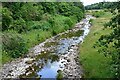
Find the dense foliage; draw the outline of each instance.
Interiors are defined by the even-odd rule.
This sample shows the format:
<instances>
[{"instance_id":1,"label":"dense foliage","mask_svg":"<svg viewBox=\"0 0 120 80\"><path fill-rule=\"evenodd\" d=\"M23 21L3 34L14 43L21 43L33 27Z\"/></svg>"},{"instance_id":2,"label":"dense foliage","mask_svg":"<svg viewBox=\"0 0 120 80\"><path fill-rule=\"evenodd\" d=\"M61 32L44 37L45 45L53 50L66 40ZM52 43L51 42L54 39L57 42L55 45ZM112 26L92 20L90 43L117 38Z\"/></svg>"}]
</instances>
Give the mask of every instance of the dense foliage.
<instances>
[{"instance_id":1,"label":"dense foliage","mask_svg":"<svg viewBox=\"0 0 120 80\"><path fill-rule=\"evenodd\" d=\"M112 70L112 73L114 73L114 77L116 78L120 78L120 4L119 6L120 2L116 2L114 6L116 9L112 8L114 9L110 9L114 11L114 15L112 19L110 20L111 21L105 24L105 28L109 28L108 27L112 29L112 32L110 34L106 35L102 35L98 42L97 41L97 46L101 47L100 48L98 51L102 53L104 53L105 56L109 56L113 58L112 59L111 66L112 66L114 70Z\"/></svg>"},{"instance_id":2,"label":"dense foliage","mask_svg":"<svg viewBox=\"0 0 120 80\"><path fill-rule=\"evenodd\" d=\"M84 11L84 7L83 7L81 2L77 3L78 4L74 3L67 3L63 2L59 3L51 2L52 3L47 2L35 3L22 3L16 2L18 3L12 2L14 3L10 2L7 2L9 3L3 3L3 13L2 11L3 19L3 23L2 27L3 25L2 31L6 30L10 29L8 30L12 29L18 31L20 33L25 31L28 30L27 22L32 21L41 21L42 19L43 18L49 21L50 25L51 24L54 22L54 18L53 17L57 16L57 14L69 17L73 16L77 18L77 21L81 20L84 15L83 16ZM51 19L51 23L50 21ZM16 29L17 27L17 30Z\"/></svg>"},{"instance_id":3,"label":"dense foliage","mask_svg":"<svg viewBox=\"0 0 120 80\"><path fill-rule=\"evenodd\" d=\"M97 3L90 5L85 6L86 11L87 10L100 9L110 9L114 7L115 3L116 2L100 2L98 3Z\"/></svg>"},{"instance_id":4,"label":"dense foliage","mask_svg":"<svg viewBox=\"0 0 120 80\"><path fill-rule=\"evenodd\" d=\"M48 38L61 32L71 28L75 23L81 20L84 16L84 7L82 3L80 2L68 2L70 3L64 2L37 2L39 3L33 2L3 2L2 5L3 6L2 11L2 27L3 35L2 33L3 41L2 39L3 43L3 53L2 53L3 55L5 51L6 54L8 54L14 58L14 57L18 57L25 53L28 49L30 47L34 45L38 42L41 42L47 38Z\"/></svg>"}]
</instances>

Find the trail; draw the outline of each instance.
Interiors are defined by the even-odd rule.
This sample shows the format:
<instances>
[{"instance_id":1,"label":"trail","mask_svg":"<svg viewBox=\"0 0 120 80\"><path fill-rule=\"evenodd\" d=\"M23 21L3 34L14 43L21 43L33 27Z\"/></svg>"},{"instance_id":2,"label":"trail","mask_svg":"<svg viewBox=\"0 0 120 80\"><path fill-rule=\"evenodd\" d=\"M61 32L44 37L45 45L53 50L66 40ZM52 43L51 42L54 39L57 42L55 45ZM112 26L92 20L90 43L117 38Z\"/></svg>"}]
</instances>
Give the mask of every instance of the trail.
<instances>
[{"instance_id":1,"label":"trail","mask_svg":"<svg viewBox=\"0 0 120 80\"><path fill-rule=\"evenodd\" d=\"M84 73L79 61L79 56L80 54L79 49L80 43L81 45L84 39L88 34L90 30L90 25L91 27L89 20L93 18L95 18L89 15L87 15L85 19L84 19L80 22L76 24L73 28L57 35L43 42L38 45L37 45L29 50L29 54L28 54L23 58L19 58L13 61L3 65L2 68L2 72L0 72L1 78L24 78L28 77L37 78L56 78L57 75L59 71L63 71L62 72L65 78L81 78L83 74Z\"/></svg>"}]
</instances>

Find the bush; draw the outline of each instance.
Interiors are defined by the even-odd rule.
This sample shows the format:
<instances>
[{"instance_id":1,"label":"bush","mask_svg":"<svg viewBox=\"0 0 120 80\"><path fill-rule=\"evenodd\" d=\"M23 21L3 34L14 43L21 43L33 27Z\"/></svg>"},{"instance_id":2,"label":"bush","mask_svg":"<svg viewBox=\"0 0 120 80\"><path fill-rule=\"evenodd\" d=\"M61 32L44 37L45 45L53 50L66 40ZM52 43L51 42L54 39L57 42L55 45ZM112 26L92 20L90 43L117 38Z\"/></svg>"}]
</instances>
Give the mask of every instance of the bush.
<instances>
[{"instance_id":1,"label":"bush","mask_svg":"<svg viewBox=\"0 0 120 80\"><path fill-rule=\"evenodd\" d=\"M25 41L18 35L15 33L16 34L10 33L3 33L2 36L2 47L3 49L2 50L6 52L7 52L7 54L14 58L21 56L21 55L26 53L28 49L27 49Z\"/></svg>"},{"instance_id":2,"label":"bush","mask_svg":"<svg viewBox=\"0 0 120 80\"><path fill-rule=\"evenodd\" d=\"M74 22L72 23L77 23L78 22L77 19L76 15L68 17Z\"/></svg>"},{"instance_id":3,"label":"bush","mask_svg":"<svg viewBox=\"0 0 120 80\"><path fill-rule=\"evenodd\" d=\"M41 21L37 21L31 22L34 24L31 24L31 29L40 29L44 31L44 30L48 31L50 29L51 25L48 21L42 20Z\"/></svg>"},{"instance_id":4,"label":"bush","mask_svg":"<svg viewBox=\"0 0 120 80\"><path fill-rule=\"evenodd\" d=\"M84 16L84 15L81 9L77 7L73 7L75 8L72 8L72 14L75 15L76 15L78 23Z\"/></svg>"},{"instance_id":5,"label":"bush","mask_svg":"<svg viewBox=\"0 0 120 80\"><path fill-rule=\"evenodd\" d=\"M25 19L19 18L21 19L15 20L13 21L13 25L9 28L16 31L19 33L20 33L24 32L28 30L28 26L27 28L26 23L24 20Z\"/></svg>"},{"instance_id":6,"label":"bush","mask_svg":"<svg viewBox=\"0 0 120 80\"><path fill-rule=\"evenodd\" d=\"M64 21L64 23L68 25L70 28L73 24L73 22L70 18L66 18Z\"/></svg>"},{"instance_id":7,"label":"bush","mask_svg":"<svg viewBox=\"0 0 120 80\"><path fill-rule=\"evenodd\" d=\"M97 18L105 14L103 11L94 11L93 14L93 16L97 17Z\"/></svg>"},{"instance_id":8,"label":"bush","mask_svg":"<svg viewBox=\"0 0 120 80\"><path fill-rule=\"evenodd\" d=\"M51 24L52 28L51 27L53 35L55 35L65 30L70 29L70 27L72 27L74 23L71 18L70 18L63 16L57 15L54 17L53 24Z\"/></svg>"}]
</instances>

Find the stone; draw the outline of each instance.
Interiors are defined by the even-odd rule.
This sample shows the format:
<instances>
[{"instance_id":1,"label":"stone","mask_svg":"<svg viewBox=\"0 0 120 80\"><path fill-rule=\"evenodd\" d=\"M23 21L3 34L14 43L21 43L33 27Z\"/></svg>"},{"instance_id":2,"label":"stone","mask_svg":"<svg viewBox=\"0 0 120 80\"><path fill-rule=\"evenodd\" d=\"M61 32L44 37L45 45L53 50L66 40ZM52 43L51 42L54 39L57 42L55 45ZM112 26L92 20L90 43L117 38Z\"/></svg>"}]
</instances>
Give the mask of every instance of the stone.
<instances>
[{"instance_id":1,"label":"stone","mask_svg":"<svg viewBox=\"0 0 120 80\"><path fill-rule=\"evenodd\" d=\"M33 63L33 60L29 60L24 63L31 64Z\"/></svg>"},{"instance_id":2,"label":"stone","mask_svg":"<svg viewBox=\"0 0 120 80\"><path fill-rule=\"evenodd\" d=\"M72 52L75 50L71 49L68 51Z\"/></svg>"},{"instance_id":3,"label":"stone","mask_svg":"<svg viewBox=\"0 0 120 80\"><path fill-rule=\"evenodd\" d=\"M74 74L69 74L70 77L74 76L72 75Z\"/></svg>"},{"instance_id":4,"label":"stone","mask_svg":"<svg viewBox=\"0 0 120 80\"><path fill-rule=\"evenodd\" d=\"M32 73L33 72L30 72L26 73L26 75L28 75Z\"/></svg>"},{"instance_id":5,"label":"stone","mask_svg":"<svg viewBox=\"0 0 120 80\"><path fill-rule=\"evenodd\" d=\"M57 74L58 73L62 70L57 70Z\"/></svg>"},{"instance_id":6,"label":"stone","mask_svg":"<svg viewBox=\"0 0 120 80\"><path fill-rule=\"evenodd\" d=\"M67 59L67 57L64 57L64 59Z\"/></svg>"},{"instance_id":7,"label":"stone","mask_svg":"<svg viewBox=\"0 0 120 80\"><path fill-rule=\"evenodd\" d=\"M67 59L67 62L70 62L70 59Z\"/></svg>"},{"instance_id":8,"label":"stone","mask_svg":"<svg viewBox=\"0 0 120 80\"><path fill-rule=\"evenodd\" d=\"M60 68L63 68L62 64L61 66L60 64Z\"/></svg>"}]
</instances>

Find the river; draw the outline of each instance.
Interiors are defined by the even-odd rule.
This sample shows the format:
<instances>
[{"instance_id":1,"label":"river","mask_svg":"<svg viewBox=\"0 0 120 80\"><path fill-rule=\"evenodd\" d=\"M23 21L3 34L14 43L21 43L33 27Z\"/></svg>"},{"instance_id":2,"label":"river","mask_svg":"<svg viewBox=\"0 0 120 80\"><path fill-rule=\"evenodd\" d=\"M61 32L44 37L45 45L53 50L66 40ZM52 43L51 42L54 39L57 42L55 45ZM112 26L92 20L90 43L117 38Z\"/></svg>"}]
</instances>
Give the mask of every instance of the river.
<instances>
[{"instance_id":1,"label":"river","mask_svg":"<svg viewBox=\"0 0 120 80\"><path fill-rule=\"evenodd\" d=\"M62 72L63 77L66 78L81 78L84 73L79 61L79 45L83 43L84 39L88 34L90 30L91 25L89 21L89 20L95 18L90 15L87 15L85 19L84 19L80 22L76 24L73 28L57 35L51 38L46 40L45 42L41 43L30 49L29 54L27 55L23 58L19 58L9 63L3 65L2 72L0 72L0 75L2 75L2 78L24 78L28 77L33 78L56 78L59 74L59 72Z\"/></svg>"}]
</instances>

